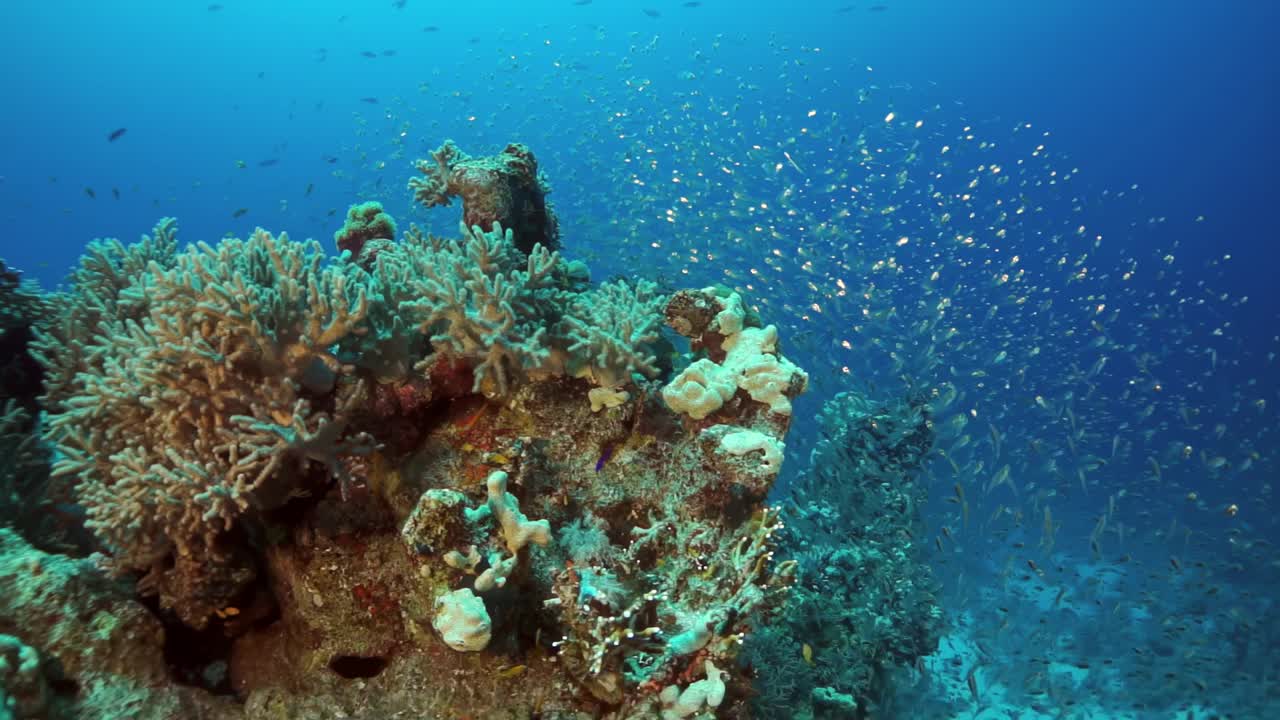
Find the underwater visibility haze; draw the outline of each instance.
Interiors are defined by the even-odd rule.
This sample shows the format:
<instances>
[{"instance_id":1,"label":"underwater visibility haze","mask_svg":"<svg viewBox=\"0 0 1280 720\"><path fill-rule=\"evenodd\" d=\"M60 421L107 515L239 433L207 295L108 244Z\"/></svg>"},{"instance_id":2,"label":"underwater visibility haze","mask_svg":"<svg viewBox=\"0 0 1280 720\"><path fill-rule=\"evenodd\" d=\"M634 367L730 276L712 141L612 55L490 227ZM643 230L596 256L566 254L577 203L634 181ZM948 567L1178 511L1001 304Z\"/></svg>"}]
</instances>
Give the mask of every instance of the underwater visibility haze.
<instances>
[{"instance_id":1,"label":"underwater visibility haze","mask_svg":"<svg viewBox=\"0 0 1280 720\"><path fill-rule=\"evenodd\" d=\"M1280 718L1280 508L1277 504L1280 314L1274 205L1280 5L1273 3L831 0L784 3L666 0L195 2L10 2L0 36L8 94L0 142L0 718L382 719L983 718L990 720Z\"/></svg>"}]
</instances>

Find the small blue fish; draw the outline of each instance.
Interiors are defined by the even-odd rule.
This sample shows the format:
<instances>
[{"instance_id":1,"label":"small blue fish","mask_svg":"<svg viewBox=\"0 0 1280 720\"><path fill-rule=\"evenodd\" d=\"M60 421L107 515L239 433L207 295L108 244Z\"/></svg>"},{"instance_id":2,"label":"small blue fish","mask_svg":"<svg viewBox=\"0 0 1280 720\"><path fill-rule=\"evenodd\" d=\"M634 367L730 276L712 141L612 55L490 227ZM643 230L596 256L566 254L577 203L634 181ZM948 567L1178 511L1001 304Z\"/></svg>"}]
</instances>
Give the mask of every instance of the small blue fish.
<instances>
[{"instance_id":1,"label":"small blue fish","mask_svg":"<svg viewBox=\"0 0 1280 720\"><path fill-rule=\"evenodd\" d=\"M605 445L601 454L595 466L595 472L599 473L612 456L614 451L615 446L612 442Z\"/></svg>"}]
</instances>

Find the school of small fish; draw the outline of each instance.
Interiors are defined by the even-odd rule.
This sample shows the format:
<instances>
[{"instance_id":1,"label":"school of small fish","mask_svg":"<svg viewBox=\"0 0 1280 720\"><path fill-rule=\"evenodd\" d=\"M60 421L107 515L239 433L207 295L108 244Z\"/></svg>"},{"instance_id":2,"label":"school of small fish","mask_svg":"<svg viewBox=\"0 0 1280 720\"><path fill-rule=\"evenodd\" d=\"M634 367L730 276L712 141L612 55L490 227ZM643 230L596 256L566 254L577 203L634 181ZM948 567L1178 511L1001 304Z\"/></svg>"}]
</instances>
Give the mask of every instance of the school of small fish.
<instances>
[{"instance_id":1,"label":"school of small fish","mask_svg":"<svg viewBox=\"0 0 1280 720\"><path fill-rule=\"evenodd\" d=\"M1183 717L1212 706L1225 716L1258 717L1280 705L1280 617L1275 478L1278 448L1276 338L1246 337L1233 326L1232 315L1250 302L1231 288L1231 254L1185 262L1182 237L1194 237L1204 218L1147 215L1137 186L1101 191L1086 182L1089 158L1068 159L1055 152L1053 133L1032 122L994 122L956 101L938 102L938 91L882 82L875 67L813 47L773 40L744 62L734 33L703 35L663 26L662 12L646 9L643 29L630 31L583 23L568 33L515 29L461 42L454 60L425 69L417 87L397 97L352 95L356 135L324 163L337 166L290 198L320 226L334 223L323 198L379 199L398 217L431 223L407 204L402 187L413 160L448 136L467 148L499 148L509 140L529 144L553 183L567 254L589 262L597 280L643 268L669 288L731 285L780 330L788 352L812 377L787 448L793 470L808 456L812 416L823 399L851 386L873 395L927 397L935 435L927 546L945 588L945 610L965 653L909 671L907 699L955 687L946 707L980 713L999 696L1052 717L1089 717L1086 704L1128 717ZM360 51L352 62L395 62L404 55L390 49ZM260 170L277 165L276 156L255 161ZM448 28L425 27L443 42ZM315 62L339 62L321 49Z\"/></svg>"}]
</instances>

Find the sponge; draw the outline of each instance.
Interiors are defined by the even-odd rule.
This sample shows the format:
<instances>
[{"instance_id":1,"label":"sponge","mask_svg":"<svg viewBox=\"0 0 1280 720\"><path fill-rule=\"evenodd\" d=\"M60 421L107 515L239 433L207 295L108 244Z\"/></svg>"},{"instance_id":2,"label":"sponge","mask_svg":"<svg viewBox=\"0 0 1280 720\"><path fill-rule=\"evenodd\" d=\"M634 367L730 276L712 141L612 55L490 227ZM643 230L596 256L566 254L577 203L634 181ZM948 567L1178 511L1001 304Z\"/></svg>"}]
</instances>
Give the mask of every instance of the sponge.
<instances>
[{"instance_id":1,"label":"sponge","mask_svg":"<svg viewBox=\"0 0 1280 720\"><path fill-rule=\"evenodd\" d=\"M689 716L706 707L715 708L722 703L725 693L723 673L708 659L705 665L706 677L691 684L682 691L675 685L665 687L659 696L664 706L662 720L678 720Z\"/></svg>"},{"instance_id":2,"label":"sponge","mask_svg":"<svg viewBox=\"0 0 1280 720\"><path fill-rule=\"evenodd\" d=\"M491 638L491 622L483 601L468 588L464 588L442 595L436 599L433 626L446 644L453 649L462 652L477 652L483 650L488 644Z\"/></svg>"},{"instance_id":3,"label":"sponge","mask_svg":"<svg viewBox=\"0 0 1280 720\"><path fill-rule=\"evenodd\" d=\"M547 545L551 539L551 530L548 520L531 521L521 512L517 498L513 495L507 492L508 476L506 472L498 470L491 473L487 479L488 502L475 510L466 510L467 517L475 523L489 516L495 517L501 527L508 550L513 553L517 553L530 541L540 545Z\"/></svg>"},{"instance_id":4,"label":"sponge","mask_svg":"<svg viewBox=\"0 0 1280 720\"><path fill-rule=\"evenodd\" d=\"M726 354L722 363L717 364L706 358L697 360L686 368L661 391L664 399L673 410L688 414L692 419L700 420L720 409L738 389L745 390L753 400L766 404L772 412L790 416L792 408L788 393L796 385L801 391L807 386L808 378L806 373L777 352L777 326L770 325L763 328L748 327L725 338L721 345Z\"/></svg>"}]
</instances>

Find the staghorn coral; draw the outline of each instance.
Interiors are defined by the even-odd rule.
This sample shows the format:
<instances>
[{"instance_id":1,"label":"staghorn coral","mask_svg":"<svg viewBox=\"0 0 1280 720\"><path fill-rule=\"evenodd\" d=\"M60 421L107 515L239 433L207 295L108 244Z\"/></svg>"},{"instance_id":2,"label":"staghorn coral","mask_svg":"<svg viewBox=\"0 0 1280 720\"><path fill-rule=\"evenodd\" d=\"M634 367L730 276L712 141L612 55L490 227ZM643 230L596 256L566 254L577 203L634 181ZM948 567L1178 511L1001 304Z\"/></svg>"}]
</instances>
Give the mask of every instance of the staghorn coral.
<instances>
[{"instance_id":1,"label":"staghorn coral","mask_svg":"<svg viewBox=\"0 0 1280 720\"><path fill-rule=\"evenodd\" d=\"M514 385L525 380L563 374L589 377L604 388L615 389L631 382L633 373L651 376L657 372L654 356L664 298L647 281L631 285L621 281L584 290L585 272L579 264L565 261L539 244L526 253L517 247L512 230L496 224L489 230L463 224L460 239L434 237L412 229L400 244L381 247L368 277L362 277L370 302L368 333L344 360L372 370L382 383L403 378L410 364L424 370L444 357L465 360L473 375L472 390L490 397L509 397ZM409 330L416 328L427 340L426 346ZM608 401L616 407L625 396Z\"/></svg>"}]
</instances>

